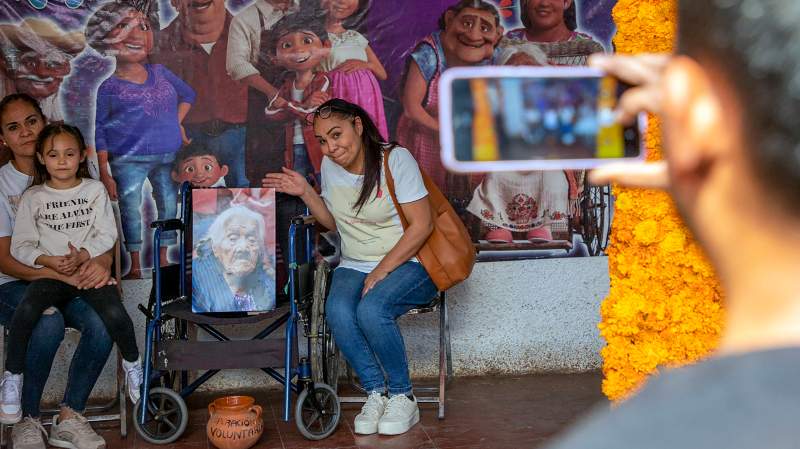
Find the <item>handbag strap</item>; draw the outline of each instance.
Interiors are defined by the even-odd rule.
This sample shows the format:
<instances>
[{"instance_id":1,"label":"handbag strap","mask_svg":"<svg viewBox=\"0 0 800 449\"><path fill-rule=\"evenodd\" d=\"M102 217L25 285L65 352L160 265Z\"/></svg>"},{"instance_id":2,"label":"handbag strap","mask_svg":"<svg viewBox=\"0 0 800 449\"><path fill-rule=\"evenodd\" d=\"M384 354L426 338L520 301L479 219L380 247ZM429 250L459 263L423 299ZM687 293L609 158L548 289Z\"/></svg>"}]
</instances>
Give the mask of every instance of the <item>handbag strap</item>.
<instances>
[{"instance_id":1,"label":"handbag strap","mask_svg":"<svg viewBox=\"0 0 800 449\"><path fill-rule=\"evenodd\" d=\"M390 196L399 216L404 231L408 226L406 218L397 200L396 196L394 180L391 173L388 162L391 151L391 148L386 148L383 153L383 164L386 181Z\"/></svg>"}]
</instances>

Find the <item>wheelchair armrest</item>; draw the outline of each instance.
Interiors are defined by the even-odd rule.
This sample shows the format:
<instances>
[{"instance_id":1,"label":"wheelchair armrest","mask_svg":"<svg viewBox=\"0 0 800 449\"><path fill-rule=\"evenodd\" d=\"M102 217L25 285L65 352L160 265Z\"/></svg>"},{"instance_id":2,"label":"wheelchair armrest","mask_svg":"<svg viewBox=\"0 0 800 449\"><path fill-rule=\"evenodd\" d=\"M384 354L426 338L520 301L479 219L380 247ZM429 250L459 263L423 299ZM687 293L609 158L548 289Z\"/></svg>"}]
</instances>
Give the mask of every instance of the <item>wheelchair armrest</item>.
<instances>
[{"instance_id":1,"label":"wheelchair armrest","mask_svg":"<svg viewBox=\"0 0 800 449\"><path fill-rule=\"evenodd\" d=\"M293 217L291 221L292 224L301 225L307 225L316 224L316 220L313 215L301 215L299 216Z\"/></svg>"},{"instance_id":2,"label":"wheelchair armrest","mask_svg":"<svg viewBox=\"0 0 800 449\"><path fill-rule=\"evenodd\" d=\"M162 231L181 230L183 227L183 222L179 219L169 219L165 220L152 221L151 228L158 229Z\"/></svg>"}]
</instances>

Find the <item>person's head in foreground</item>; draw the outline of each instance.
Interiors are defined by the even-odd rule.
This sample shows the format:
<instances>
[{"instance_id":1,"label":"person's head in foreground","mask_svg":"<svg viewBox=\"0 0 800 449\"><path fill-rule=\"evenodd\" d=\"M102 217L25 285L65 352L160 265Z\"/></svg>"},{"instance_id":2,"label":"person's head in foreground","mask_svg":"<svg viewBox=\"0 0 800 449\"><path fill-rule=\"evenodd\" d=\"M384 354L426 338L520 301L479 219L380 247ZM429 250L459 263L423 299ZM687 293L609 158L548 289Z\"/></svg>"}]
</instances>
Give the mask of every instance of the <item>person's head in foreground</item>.
<instances>
[{"instance_id":1,"label":"person's head in foreground","mask_svg":"<svg viewBox=\"0 0 800 449\"><path fill-rule=\"evenodd\" d=\"M725 323L718 353L696 365L662 372L618 407L598 413L563 438L555 448L579 448L797 448L800 441L797 418L800 413L800 287L797 280L800 269L800 136L800 50L800 3L795 0L680 0L678 42L676 56L602 57L592 64L640 87L627 92L621 103L624 120L645 109L661 116L666 164L608 167L591 174L594 182L616 181L628 185L668 187L684 219L714 265L725 292Z\"/></svg>"}]
</instances>

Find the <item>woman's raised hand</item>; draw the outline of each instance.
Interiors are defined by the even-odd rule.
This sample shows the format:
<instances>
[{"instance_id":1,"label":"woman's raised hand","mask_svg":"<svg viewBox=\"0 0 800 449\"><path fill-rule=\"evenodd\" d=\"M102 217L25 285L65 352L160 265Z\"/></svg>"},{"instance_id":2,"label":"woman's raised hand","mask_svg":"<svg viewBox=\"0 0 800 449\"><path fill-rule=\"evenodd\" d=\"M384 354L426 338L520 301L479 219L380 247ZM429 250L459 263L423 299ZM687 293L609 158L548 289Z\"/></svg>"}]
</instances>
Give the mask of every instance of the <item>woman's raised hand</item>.
<instances>
[{"instance_id":1,"label":"woman's raised hand","mask_svg":"<svg viewBox=\"0 0 800 449\"><path fill-rule=\"evenodd\" d=\"M310 185L303 175L287 168L283 166L282 173L268 173L262 180L262 187L267 188L273 188L278 192L300 197L301 196L312 189Z\"/></svg>"}]
</instances>

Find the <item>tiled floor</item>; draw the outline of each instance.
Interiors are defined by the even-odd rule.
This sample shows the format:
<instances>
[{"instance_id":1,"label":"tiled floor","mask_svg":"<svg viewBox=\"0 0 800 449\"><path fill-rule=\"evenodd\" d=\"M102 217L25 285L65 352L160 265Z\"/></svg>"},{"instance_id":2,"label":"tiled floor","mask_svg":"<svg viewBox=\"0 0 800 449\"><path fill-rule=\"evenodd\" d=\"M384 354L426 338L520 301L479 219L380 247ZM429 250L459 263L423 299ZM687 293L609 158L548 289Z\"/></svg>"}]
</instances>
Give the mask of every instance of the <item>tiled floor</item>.
<instances>
[{"instance_id":1,"label":"tiled floor","mask_svg":"<svg viewBox=\"0 0 800 449\"><path fill-rule=\"evenodd\" d=\"M445 420L437 420L435 404L423 404L421 423L404 435L394 437L376 436L359 436L352 433L352 420L361 407L356 404L344 404L343 418L336 432L325 441L306 441L296 429L294 422L287 423L278 418L282 408L280 392L273 391L256 395L257 401L265 410L265 433L254 448L263 449L437 449L527 449L539 446L594 405L606 402L600 391L600 375L595 373L570 375L548 375L505 378L455 378L449 387ZM192 398L189 428L179 441L169 446L154 446L143 441L131 427L127 439L120 439L118 428L105 423L100 430L110 449L172 448L177 449L212 448L205 435L207 412L204 405L212 398Z\"/></svg>"}]
</instances>

